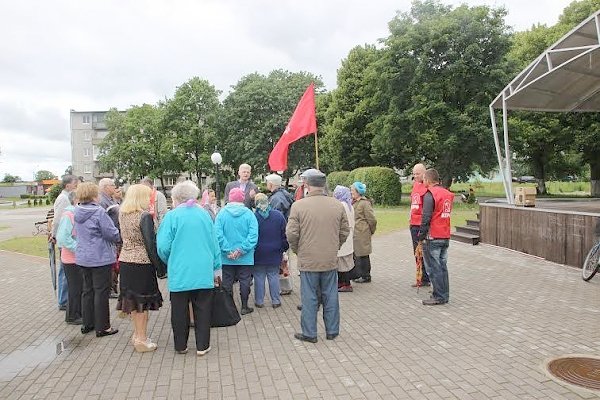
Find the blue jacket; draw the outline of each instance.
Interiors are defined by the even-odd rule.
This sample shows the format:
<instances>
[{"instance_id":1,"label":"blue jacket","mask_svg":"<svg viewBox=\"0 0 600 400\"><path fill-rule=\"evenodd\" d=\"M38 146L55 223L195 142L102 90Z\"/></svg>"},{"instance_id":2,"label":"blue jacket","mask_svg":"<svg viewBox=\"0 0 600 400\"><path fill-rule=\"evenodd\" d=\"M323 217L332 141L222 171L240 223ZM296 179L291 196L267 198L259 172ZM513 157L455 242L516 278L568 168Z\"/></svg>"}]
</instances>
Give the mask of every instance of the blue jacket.
<instances>
[{"instance_id":1,"label":"blue jacket","mask_svg":"<svg viewBox=\"0 0 600 400\"><path fill-rule=\"evenodd\" d=\"M282 213L272 208L267 218L263 217L257 210L255 214L258 224L258 243L255 250L254 259L254 265L272 266L280 266L282 259L282 255L289 247L286 237L285 231L286 227L286 220Z\"/></svg>"},{"instance_id":2,"label":"blue jacket","mask_svg":"<svg viewBox=\"0 0 600 400\"><path fill-rule=\"evenodd\" d=\"M294 202L293 196L283 188L279 188L274 192L271 195L269 199L269 203L273 209L280 211L284 216L287 222L292 203Z\"/></svg>"},{"instance_id":3,"label":"blue jacket","mask_svg":"<svg viewBox=\"0 0 600 400\"><path fill-rule=\"evenodd\" d=\"M77 243L75 255L77 265L84 267L96 267L114 264L116 261L116 250L115 243L120 242L120 237L119 232L105 210L96 203L91 202L78 205L75 209L74 219L75 223L75 230L77 233Z\"/></svg>"},{"instance_id":4,"label":"blue jacket","mask_svg":"<svg viewBox=\"0 0 600 400\"><path fill-rule=\"evenodd\" d=\"M254 265L254 252L258 239L258 223L252 211L245 207L243 203L235 203L228 203L217 215L215 222L215 226L218 240L221 251L221 260L223 265ZM242 256L235 260L227 258L227 254L238 249L242 251Z\"/></svg>"},{"instance_id":5,"label":"blue jacket","mask_svg":"<svg viewBox=\"0 0 600 400\"><path fill-rule=\"evenodd\" d=\"M213 288L215 272L221 269L221 264L219 248L212 220L208 213L202 208L195 206L186 206L182 205L168 212L161 222L157 235L157 248L159 257L167 264L168 284L169 291L174 292Z\"/></svg>"}]
</instances>

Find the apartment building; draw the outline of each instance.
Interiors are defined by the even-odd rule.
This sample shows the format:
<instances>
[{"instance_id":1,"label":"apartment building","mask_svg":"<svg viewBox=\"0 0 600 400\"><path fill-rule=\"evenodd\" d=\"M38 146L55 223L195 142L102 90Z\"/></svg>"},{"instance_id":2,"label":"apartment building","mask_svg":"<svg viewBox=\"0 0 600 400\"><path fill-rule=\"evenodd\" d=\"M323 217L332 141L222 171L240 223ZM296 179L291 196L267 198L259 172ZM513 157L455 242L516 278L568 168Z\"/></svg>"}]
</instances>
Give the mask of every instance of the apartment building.
<instances>
[{"instance_id":1,"label":"apartment building","mask_svg":"<svg viewBox=\"0 0 600 400\"><path fill-rule=\"evenodd\" d=\"M104 177L114 177L114 173L101 173L98 160L99 150L99 146L101 142L106 136L108 132L106 127L105 118L107 111L80 111L70 110L71 145L73 174L77 176L81 176L86 181L93 181L97 182Z\"/></svg>"}]
</instances>

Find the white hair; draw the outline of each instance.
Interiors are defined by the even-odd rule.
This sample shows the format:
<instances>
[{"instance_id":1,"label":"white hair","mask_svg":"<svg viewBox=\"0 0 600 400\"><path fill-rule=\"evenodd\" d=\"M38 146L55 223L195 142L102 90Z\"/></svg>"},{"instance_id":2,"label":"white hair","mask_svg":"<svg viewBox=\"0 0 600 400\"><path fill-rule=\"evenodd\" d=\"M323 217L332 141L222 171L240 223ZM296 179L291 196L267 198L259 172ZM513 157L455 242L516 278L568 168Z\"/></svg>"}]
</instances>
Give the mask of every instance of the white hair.
<instances>
[{"instance_id":1,"label":"white hair","mask_svg":"<svg viewBox=\"0 0 600 400\"><path fill-rule=\"evenodd\" d=\"M99 181L98 185L100 190L103 191L108 186L114 185L115 184L113 179L109 178L103 178Z\"/></svg>"},{"instance_id":2,"label":"white hair","mask_svg":"<svg viewBox=\"0 0 600 400\"><path fill-rule=\"evenodd\" d=\"M171 191L171 195L175 203L180 204L192 199L197 199L200 191L194 182L187 180L176 184Z\"/></svg>"},{"instance_id":3,"label":"white hair","mask_svg":"<svg viewBox=\"0 0 600 400\"><path fill-rule=\"evenodd\" d=\"M282 177L276 174L271 174L265 177L266 182L270 182L272 184L277 187L280 187L282 184Z\"/></svg>"}]
</instances>

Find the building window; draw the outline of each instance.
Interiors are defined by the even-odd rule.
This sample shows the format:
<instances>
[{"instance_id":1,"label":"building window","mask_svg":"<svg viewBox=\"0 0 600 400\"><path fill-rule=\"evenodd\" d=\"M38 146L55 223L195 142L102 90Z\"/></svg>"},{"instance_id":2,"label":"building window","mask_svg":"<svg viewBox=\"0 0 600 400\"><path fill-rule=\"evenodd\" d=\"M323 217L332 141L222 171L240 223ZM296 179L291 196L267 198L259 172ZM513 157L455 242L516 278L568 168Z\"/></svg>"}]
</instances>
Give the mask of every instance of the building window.
<instances>
[{"instance_id":1,"label":"building window","mask_svg":"<svg viewBox=\"0 0 600 400\"><path fill-rule=\"evenodd\" d=\"M84 115L83 118L83 124L89 124L90 122L90 116L88 115Z\"/></svg>"},{"instance_id":2,"label":"building window","mask_svg":"<svg viewBox=\"0 0 600 400\"><path fill-rule=\"evenodd\" d=\"M84 133L84 140L87 141L91 141L92 136L91 132L88 131Z\"/></svg>"},{"instance_id":3,"label":"building window","mask_svg":"<svg viewBox=\"0 0 600 400\"><path fill-rule=\"evenodd\" d=\"M92 172L91 168L91 164L87 163L85 164L84 165L84 173L87 174L91 174Z\"/></svg>"},{"instance_id":4,"label":"building window","mask_svg":"<svg viewBox=\"0 0 600 400\"><path fill-rule=\"evenodd\" d=\"M96 145L94 145L93 148L93 160L96 161L97 161L99 154L99 147Z\"/></svg>"},{"instance_id":5,"label":"building window","mask_svg":"<svg viewBox=\"0 0 600 400\"><path fill-rule=\"evenodd\" d=\"M90 148L84 148L84 157L89 157L91 154Z\"/></svg>"}]
</instances>

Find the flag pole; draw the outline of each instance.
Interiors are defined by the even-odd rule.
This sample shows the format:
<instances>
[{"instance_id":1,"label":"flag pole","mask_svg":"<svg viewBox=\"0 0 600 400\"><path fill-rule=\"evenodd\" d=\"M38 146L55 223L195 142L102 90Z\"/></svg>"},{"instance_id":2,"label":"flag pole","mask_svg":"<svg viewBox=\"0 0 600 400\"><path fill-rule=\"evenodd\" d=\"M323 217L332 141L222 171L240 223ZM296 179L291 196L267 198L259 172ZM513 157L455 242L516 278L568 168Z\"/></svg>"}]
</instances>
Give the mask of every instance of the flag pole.
<instances>
[{"instance_id":1,"label":"flag pole","mask_svg":"<svg viewBox=\"0 0 600 400\"><path fill-rule=\"evenodd\" d=\"M316 169L319 169L319 163L318 146L318 140L317 131L315 131L315 136L314 134L315 140L315 147L316 165Z\"/></svg>"}]
</instances>

